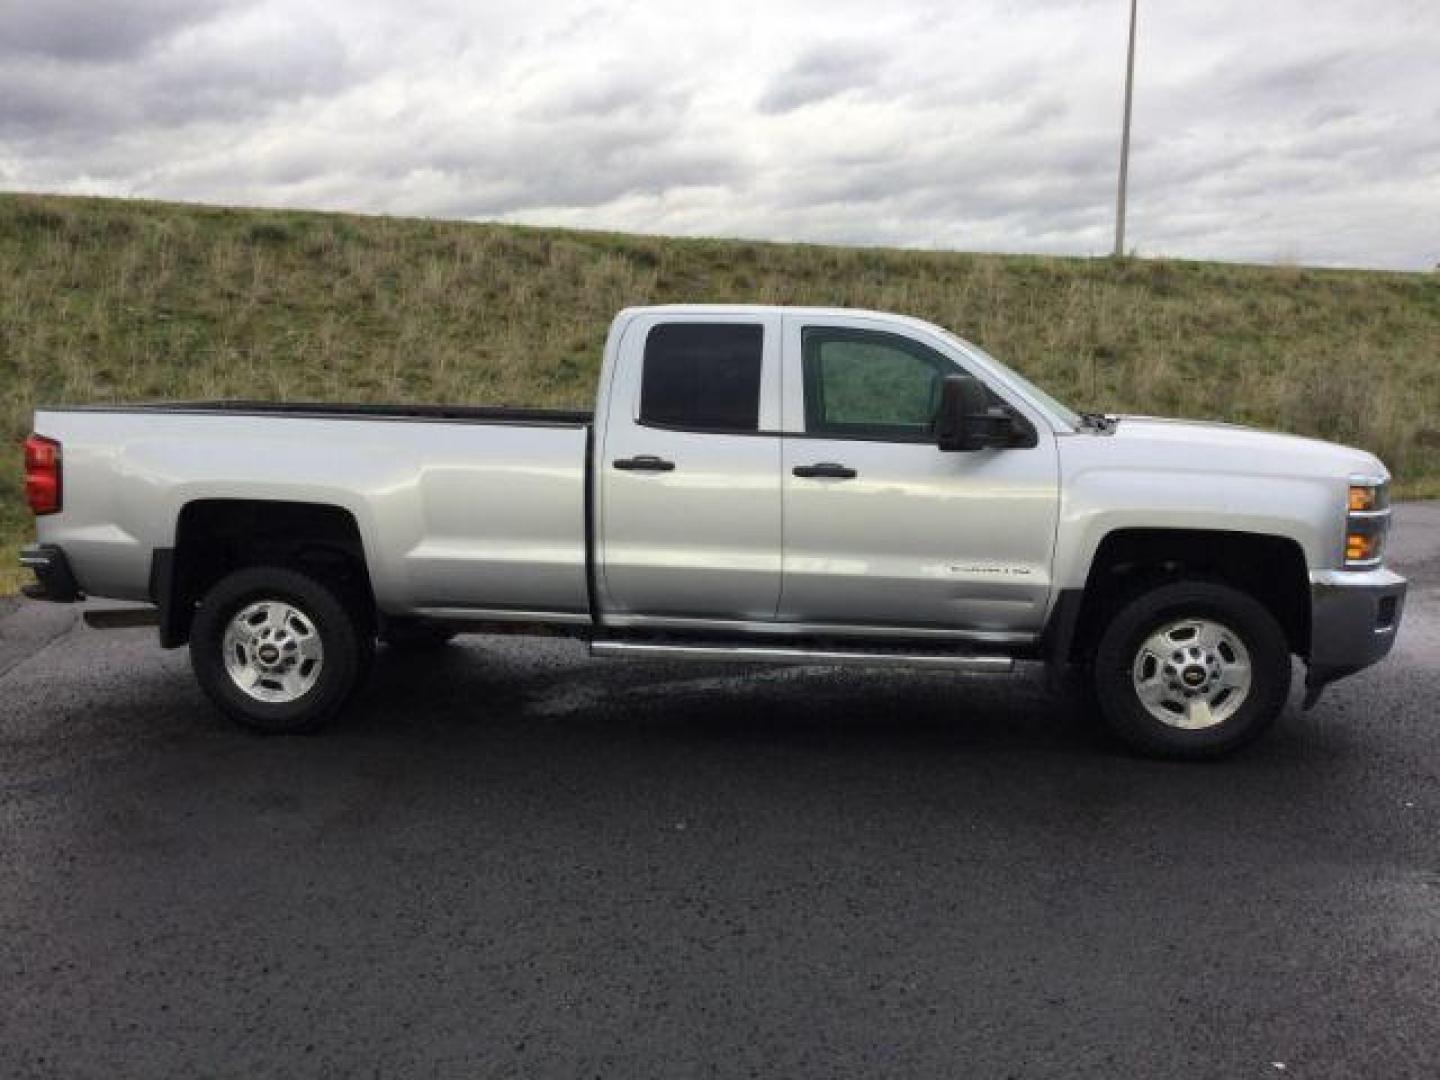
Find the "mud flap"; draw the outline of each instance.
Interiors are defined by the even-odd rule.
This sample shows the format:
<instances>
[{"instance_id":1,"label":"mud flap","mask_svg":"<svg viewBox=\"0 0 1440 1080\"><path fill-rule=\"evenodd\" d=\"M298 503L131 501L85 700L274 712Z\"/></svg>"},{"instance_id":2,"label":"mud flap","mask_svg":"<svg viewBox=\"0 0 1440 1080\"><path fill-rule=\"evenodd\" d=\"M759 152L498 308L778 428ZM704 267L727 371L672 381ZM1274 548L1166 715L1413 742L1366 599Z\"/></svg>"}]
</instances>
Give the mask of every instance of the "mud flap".
<instances>
[{"instance_id":1,"label":"mud flap","mask_svg":"<svg viewBox=\"0 0 1440 1080\"><path fill-rule=\"evenodd\" d=\"M1354 667L1340 667L1324 665L1319 666L1311 664L1308 668L1304 697L1302 701L1302 711L1310 711L1319 700L1324 690L1332 683L1361 669Z\"/></svg>"}]
</instances>

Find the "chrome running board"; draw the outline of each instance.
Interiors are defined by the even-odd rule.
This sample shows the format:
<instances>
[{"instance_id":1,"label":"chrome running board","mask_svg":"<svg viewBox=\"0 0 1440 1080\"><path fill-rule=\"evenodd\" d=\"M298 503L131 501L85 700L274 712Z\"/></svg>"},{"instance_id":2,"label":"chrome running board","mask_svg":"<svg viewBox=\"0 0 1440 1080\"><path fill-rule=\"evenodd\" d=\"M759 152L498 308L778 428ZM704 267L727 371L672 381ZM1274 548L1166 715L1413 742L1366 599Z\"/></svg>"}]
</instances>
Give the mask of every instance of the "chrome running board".
<instances>
[{"instance_id":1,"label":"chrome running board","mask_svg":"<svg viewBox=\"0 0 1440 1080\"><path fill-rule=\"evenodd\" d=\"M665 659L801 665L895 667L968 672L1006 673L1013 669L1014 659L1002 655L868 650L813 649L798 647L770 647L754 645L650 642L626 640L597 640L591 642L590 652L593 657L661 660Z\"/></svg>"}]
</instances>

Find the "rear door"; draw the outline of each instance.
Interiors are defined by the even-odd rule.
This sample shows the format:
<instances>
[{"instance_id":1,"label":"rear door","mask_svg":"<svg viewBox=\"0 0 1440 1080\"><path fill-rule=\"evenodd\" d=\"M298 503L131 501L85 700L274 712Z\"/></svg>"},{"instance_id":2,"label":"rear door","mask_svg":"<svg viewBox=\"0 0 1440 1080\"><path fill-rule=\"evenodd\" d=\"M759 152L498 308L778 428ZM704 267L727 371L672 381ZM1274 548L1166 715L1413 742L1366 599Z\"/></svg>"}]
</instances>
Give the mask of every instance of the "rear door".
<instances>
[{"instance_id":1,"label":"rear door","mask_svg":"<svg viewBox=\"0 0 1440 1080\"><path fill-rule=\"evenodd\" d=\"M617 623L663 619L669 621L773 621L780 595L781 542L779 317L728 313L680 314L653 312L638 316L623 332L597 447L597 574L602 610Z\"/></svg>"}]
</instances>

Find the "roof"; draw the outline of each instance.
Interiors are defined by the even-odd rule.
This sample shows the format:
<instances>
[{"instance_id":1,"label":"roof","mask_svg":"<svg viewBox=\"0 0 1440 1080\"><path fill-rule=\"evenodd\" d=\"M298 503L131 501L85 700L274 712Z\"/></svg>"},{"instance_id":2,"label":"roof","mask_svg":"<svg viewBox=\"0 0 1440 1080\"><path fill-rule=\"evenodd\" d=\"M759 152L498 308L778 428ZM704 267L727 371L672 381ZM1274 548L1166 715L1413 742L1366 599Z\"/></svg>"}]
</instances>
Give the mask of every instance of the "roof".
<instances>
[{"instance_id":1,"label":"roof","mask_svg":"<svg viewBox=\"0 0 1440 1080\"><path fill-rule=\"evenodd\" d=\"M769 315L800 315L819 318L835 317L872 318L932 332L943 328L913 316L870 309L840 307L768 305L762 304L715 304L695 303L633 306L626 308L619 314L631 317L649 313L668 313L734 315L761 317Z\"/></svg>"}]
</instances>

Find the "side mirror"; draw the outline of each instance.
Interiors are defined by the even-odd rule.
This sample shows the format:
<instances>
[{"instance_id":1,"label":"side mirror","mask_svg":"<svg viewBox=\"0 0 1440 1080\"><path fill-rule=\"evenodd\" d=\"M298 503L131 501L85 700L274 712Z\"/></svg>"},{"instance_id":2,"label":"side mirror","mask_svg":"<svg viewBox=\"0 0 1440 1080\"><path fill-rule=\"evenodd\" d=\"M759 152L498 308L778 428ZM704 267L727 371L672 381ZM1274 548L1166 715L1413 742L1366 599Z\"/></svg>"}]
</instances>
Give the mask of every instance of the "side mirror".
<instances>
[{"instance_id":1,"label":"side mirror","mask_svg":"<svg viewBox=\"0 0 1440 1080\"><path fill-rule=\"evenodd\" d=\"M985 390L978 380L966 375L952 375L943 379L940 405L936 426L936 439L939 450L947 452L971 452L983 448L984 442L980 425L975 423L986 411L988 402Z\"/></svg>"},{"instance_id":2,"label":"side mirror","mask_svg":"<svg viewBox=\"0 0 1440 1080\"><path fill-rule=\"evenodd\" d=\"M990 406L990 399L984 385L970 375L953 375L943 379L940 404L935 427L936 442L939 449L946 452L971 452L985 449L1017 445L1018 428L1015 419L1007 409Z\"/></svg>"}]
</instances>

